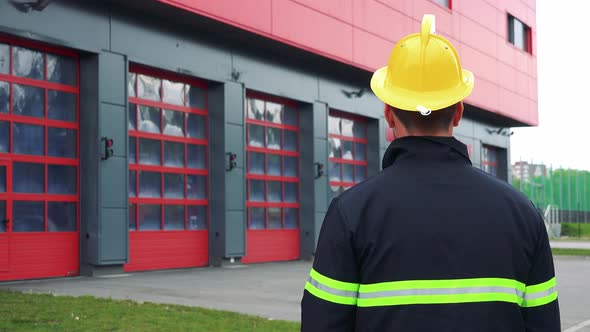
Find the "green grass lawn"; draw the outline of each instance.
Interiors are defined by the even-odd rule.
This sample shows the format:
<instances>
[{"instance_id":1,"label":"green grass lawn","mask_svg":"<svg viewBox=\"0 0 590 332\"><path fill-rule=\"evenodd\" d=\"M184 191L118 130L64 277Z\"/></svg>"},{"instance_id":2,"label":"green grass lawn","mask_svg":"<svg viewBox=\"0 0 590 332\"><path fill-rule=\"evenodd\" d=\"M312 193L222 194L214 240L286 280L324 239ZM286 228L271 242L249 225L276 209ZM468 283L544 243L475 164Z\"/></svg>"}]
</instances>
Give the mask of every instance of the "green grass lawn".
<instances>
[{"instance_id":1,"label":"green grass lawn","mask_svg":"<svg viewBox=\"0 0 590 332\"><path fill-rule=\"evenodd\" d=\"M0 331L202 331L206 332L233 331L300 331L299 323L280 321L272 321L268 319L228 312L174 305L166 305L150 303L141 304L136 302L94 298L89 296L80 297L58 296L43 294L26 294L0 290Z\"/></svg>"},{"instance_id":2,"label":"green grass lawn","mask_svg":"<svg viewBox=\"0 0 590 332\"><path fill-rule=\"evenodd\" d=\"M579 249L559 248L552 248L552 251L553 255L557 255L578 256L590 256L590 250L588 249Z\"/></svg>"}]
</instances>

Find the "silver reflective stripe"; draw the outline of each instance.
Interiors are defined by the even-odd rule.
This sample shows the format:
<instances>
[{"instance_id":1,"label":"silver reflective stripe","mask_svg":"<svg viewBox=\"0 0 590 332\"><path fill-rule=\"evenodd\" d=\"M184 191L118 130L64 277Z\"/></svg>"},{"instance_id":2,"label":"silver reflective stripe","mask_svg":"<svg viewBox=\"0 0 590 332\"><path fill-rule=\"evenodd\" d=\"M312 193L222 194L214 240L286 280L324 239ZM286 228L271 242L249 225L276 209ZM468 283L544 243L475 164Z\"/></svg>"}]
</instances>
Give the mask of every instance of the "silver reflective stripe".
<instances>
[{"instance_id":1,"label":"silver reflective stripe","mask_svg":"<svg viewBox=\"0 0 590 332\"><path fill-rule=\"evenodd\" d=\"M556 292L556 287L552 287L548 289L547 290L533 293L528 293L524 295L524 299L525 301L530 300L532 300L545 297L550 295Z\"/></svg>"},{"instance_id":2,"label":"silver reflective stripe","mask_svg":"<svg viewBox=\"0 0 590 332\"><path fill-rule=\"evenodd\" d=\"M453 288L440 288L418 289L407 289L387 291L371 292L363 292L359 293L359 299L368 299L386 297L406 296L429 295L445 295L468 294L495 293L501 293L505 294L516 295L522 299L524 292L514 288L494 286L489 287L475 287Z\"/></svg>"},{"instance_id":3,"label":"silver reflective stripe","mask_svg":"<svg viewBox=\"0 0 590 332\"><path fill-rule=\"evenodd\" d=\"M330 287L320 283L314 279L310 276L308 279L308 282L315 287L320 290L330 294L344 297L348 297L357 298L358 294L358 292L340 290L336 289Z\"/></svg>"}]
</instances>

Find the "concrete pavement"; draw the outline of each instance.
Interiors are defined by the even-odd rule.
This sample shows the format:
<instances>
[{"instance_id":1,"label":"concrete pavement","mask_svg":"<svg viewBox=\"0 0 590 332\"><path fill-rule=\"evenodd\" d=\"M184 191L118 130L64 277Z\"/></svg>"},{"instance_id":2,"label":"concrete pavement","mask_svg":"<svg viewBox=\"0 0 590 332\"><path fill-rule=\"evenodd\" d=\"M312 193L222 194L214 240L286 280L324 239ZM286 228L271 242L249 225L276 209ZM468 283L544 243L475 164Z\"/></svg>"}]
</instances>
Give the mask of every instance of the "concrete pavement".
<instances>
[{"instance_id":1,"label":"concrete pavement","mask_svg":"<svg viewBox=\"0 0 590 332\"><path fill-rule=\"evenodd\" d=\"M0 283L0 288L29 292L49 292L60 295L95 295L93 296L195 306L233 311L276 319L298 321L300 316L300 301L304 284L312 263L298 261L285 263L275 263L218 268L208 268L149 272L90 278L86 277L5 283ZM563 330L569 332L585 331L590 332L590 325L578 325L590 319L590 257L556 257L556 264Z\"/></svg>"},{"instance_id":2,"label":"concrete pavement","mask_svg":"<svg viewBox=\"0 0 590 332\"><path fill-rule=\"evenodd\" d=\"M558 248L577 249L589 249L590 251L590 241L551 241L550 244L552 248Z\"/></svg>"}]
</instances>

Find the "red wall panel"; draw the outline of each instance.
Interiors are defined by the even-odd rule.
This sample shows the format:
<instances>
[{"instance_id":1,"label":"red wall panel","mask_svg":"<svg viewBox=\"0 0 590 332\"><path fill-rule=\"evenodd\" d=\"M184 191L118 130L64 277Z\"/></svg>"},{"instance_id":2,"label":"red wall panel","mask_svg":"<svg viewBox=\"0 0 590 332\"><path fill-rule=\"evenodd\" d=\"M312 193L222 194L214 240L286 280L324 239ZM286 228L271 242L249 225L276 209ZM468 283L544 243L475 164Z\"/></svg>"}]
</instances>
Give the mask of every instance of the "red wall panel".
<instances>
[{"instance_id":1,"label":"red wall panel","mask_svg":"<svg viewBox=\"0 0 590 332\"><path fill-rule=\"evenodd\" d=\"M254 263L280 261L297 260L300 255L300 233L298 229L291 230L283 229L278 230L251 230L247 231L246 244L246 255L242 259L242 263Z\"/></svg>"},{"instance_id":2,"label":"red wall panel","mask_svg":"<svg viewBox=\"0 0 590 332\"><path fill-rule=\"evenodd\" d=\"M129 234L129 263L124 266L124 271L140 271L162 269L208 266L208 231L131 231Z\"/></svg>"},{"instance_id":3,"label":"red wall panel","mask_svg":"<svg viewBox=\"0 0 590 332\"><path fill-rule=\"evenodd\" d=\"M224 0L211 1L203 0L158 0L199 14L207 16L288 44L370 71L385 65L394 42L407 34L419 31L419 24L423 14L435 14L437 18L437 31L454 42L467 67L476 73L476 89L480 90L466 100L490 111L510 116L524 123L537 124L537 104L536 93L531 92L533 83L509 73L516 70L536 82L536 0L482 0L454 1L452 10L444 8L430 0L257 0L244 1ZM507 17L508 13L516 17L532 28L533 42L533 54L525 53L507 42ZM516 105L505 109L492 99L500 96L502 87L526 99ZM526 107L517 111L516 107ZM513 79L518 81L506 82Z\"/></svg>"},{"instance_id":4,"label":"red wall panel","mask_svg":"<svg viewBox=\"0 0 590 332\"><path fill-rule=\"evenodd\" d=\"M412 33L413 23L411 18L401 13L391 9L384 4L374 1L354 1L354 17L353 21L356 28L355 31L363 31L375 34L386 40L389 40L389 49L386 53L386 55L390 52L394 41L399 40L408 34ZM354 37L355 45L355 50L361 48L357 41L362 41Z\"/></svg>"},{"instance_id":5,"label":"red wall panel","mask_svg":"<svg viewBox=\"0 0 590 332\"><path fill-rule=\"evenodd\" d=\"M356 0L323 0L319 1L315 0L293 0L293 1L303 5L311 8L325 14L348 23L352 23L353 17L353 3Z\"/></svg>"},{"instance_id":6,"label":"red wall panel","mask_svg":"<svg viewBox=\"0 0 590 332\"><path fill-rule=\"evenodd\" d=\"M352 61L352 27L351 25L294 2L285 0L273 2L272 12L273 18L273 35L296 44L303 48L313 50L322 54L331 54L348 62Z\"/></svg>"},{"instance_id":7,"label":"red wall panel","mask_svg":"<svg viewBox=\"0 0 590 332\"><path fill-rule=\"evenodd\" d=\"M58 233L20 233L0 234L0 249L8 249L8 255L3 260L9 266L3 266L0 270L0 281L42 278L75 276L79 274L79 236L78 232Z\"/></svg>"},{"instance_id":8,"label":"red wall panel","mask_svg":"<svg viewBox=\"0 0 590 332\"><path fill-rule=\"evenodd\" d=\"M354 33L354 38L358 47L355 47L353 51L353 61L369 68L378 68L385 65L387 62L389 57L389 53L391 49L391 42L384 39L376 35L355 28Z\"/></svg>"}]
</instances>

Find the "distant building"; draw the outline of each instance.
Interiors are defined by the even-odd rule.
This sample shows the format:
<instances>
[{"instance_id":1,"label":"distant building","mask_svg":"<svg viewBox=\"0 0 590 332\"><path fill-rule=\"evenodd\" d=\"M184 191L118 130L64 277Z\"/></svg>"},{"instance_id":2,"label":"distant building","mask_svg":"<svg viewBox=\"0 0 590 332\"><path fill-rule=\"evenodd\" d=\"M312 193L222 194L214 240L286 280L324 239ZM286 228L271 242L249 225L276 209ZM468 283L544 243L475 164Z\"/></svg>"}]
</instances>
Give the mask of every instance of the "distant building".
<instances>
[{"instance_id":1,"label":"distant building","mask_svg":"<svg viewBox=\"0 0 590 332\"><path fill-rule=\"evenodd\" d=\"M542 164L531 164L525 161L515 162L512 166L512 175L514 179L518 179L527 182L532 178L542 176L547 176L547 169L546 165Z\"/></svg>"}]
</instances>

